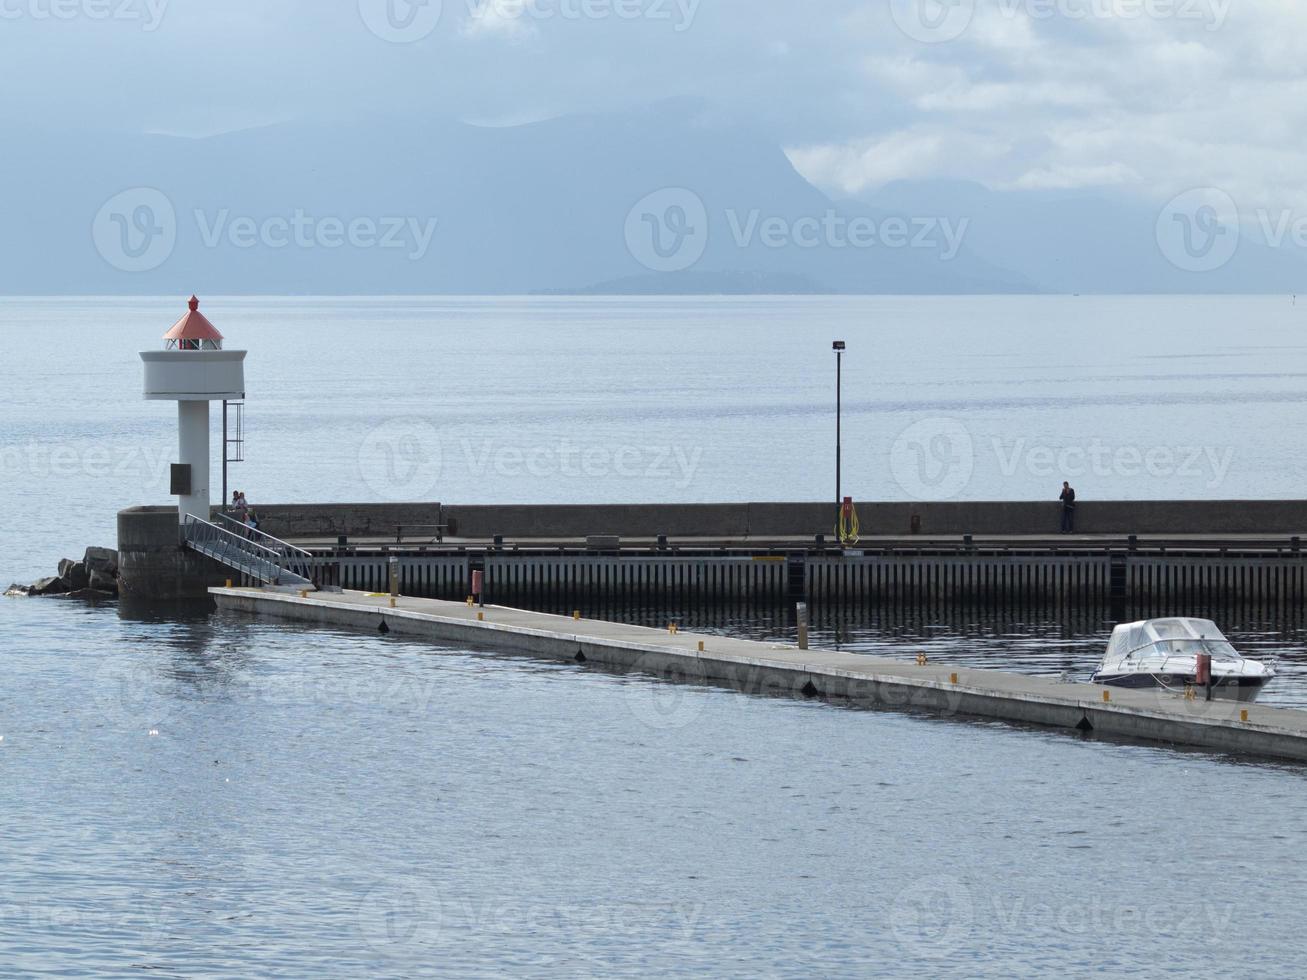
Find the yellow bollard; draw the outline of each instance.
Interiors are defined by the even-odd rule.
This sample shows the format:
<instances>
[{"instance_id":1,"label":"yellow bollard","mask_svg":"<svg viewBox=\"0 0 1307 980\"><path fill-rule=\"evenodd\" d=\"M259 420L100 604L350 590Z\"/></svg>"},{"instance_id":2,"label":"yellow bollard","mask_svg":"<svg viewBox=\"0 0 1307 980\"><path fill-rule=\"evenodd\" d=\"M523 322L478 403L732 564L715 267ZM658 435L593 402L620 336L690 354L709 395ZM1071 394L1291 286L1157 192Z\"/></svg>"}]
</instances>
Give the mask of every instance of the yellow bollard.
<instances>
[{"instance_id":1,"label":"yellow bollard","mask_svg":"<svg viewBox=\"0 0 1307 980\"><path fill-rule=\"evenodd\" d=\"M308 599L308 590L300 590L299 595L300 599Z\"/></svg>"},{"instance_id":2,"label":"yellow bollard","mask_svg":"<svg viewBox=\"0 0 1307 980\"><path fill-rule=\"evenodd\" d=\"M1102 699L1105 704L1111 701L1111 695L1110 691L1105 690L1102 694Z\"/></svg>"},{"instance_id":3,"label":"yellow bollard","mask_svg":"<svg viewBox=\"0 0 1307 980\"><path fill-rule=\"evenodd\" d=\"M572 617L574 621L580 621L582 617L580 612L581 611L577 610L573 612Z\"/></svg>"},{"instance_id":4,"label":"yellow bollard","mask_svg":"<svg viewBox=\"0 0 1307 980\"><path fill-rule=\"evenodd\" d=\"M226 579L225 584L225 588L229 589L233 588L233 579Z\"/></svg>"},{"instance_id":5,"label":"yellow bollard","mask_svg":"<svg viewBox=\"0 0 1307 980\"><path fill-rule=\"evenodd\" d=\"M698 652L702 653L705 652L705 641L699 641L698 646Z\"/></svg>"},{"instance_id":6,"label":"yellow bollard","mask_svg":"<svg viewBox=\"0 0 1307 980\"><path fill-rule=\"evenodd\" d=\"M1249 713L1247 709L1241 709L1241 722L1248 722L1249 718Z\"/></svg>"},{"instance_id":7,"label":"yellow bollard","mask_svg":"<svg viewBox=\"0 0 1307 980\"><path fill-rule=\"evenodd\" d=\"M484 612L477 612L477 622L485 622L485 616Z\"/></svg>"},{"instance_id":8,"label":"yellow bollard","mask_svg":"<svg viewBox=\"0 0 1307 980\"><path fill-rule=\"evenodd\" d=\"M956 673L952 673L950 676L950 682L955 685L959 684L959 675Z\"/></svg>"}]
</instances>

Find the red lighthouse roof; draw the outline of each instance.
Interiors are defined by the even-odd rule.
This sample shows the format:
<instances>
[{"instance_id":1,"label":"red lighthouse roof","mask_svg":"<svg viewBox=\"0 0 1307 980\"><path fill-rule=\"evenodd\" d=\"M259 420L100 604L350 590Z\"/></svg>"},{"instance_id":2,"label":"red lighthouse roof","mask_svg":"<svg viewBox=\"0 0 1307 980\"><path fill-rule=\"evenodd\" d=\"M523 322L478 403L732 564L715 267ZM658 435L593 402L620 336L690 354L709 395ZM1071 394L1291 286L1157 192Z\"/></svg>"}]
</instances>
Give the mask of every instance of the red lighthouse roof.
<instances>
[{"instance_id":1,"label":"red lighthouse roof","mask_svg":"<svg viewBox=\"0 0 1307 980\"><path fill-rule=\"evenodd\" d=\"M189 301L189 311L163 336L166 341L207 341L222 342L223 336L205 316L198 311L199 300L193 295Z\"/></svg>"}]
</instances>

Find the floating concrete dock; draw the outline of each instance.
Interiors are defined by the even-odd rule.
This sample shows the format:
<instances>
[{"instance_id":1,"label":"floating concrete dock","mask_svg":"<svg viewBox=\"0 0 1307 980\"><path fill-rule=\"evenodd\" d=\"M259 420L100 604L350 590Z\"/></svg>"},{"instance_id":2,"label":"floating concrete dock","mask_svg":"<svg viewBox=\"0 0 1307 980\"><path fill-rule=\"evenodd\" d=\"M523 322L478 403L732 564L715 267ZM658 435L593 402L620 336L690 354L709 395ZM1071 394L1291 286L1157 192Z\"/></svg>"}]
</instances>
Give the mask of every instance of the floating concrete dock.
<instances>
[{"instance_id":1,"label":"floating concrete dock","mask_svg":"<svg viewBox=\"0 0 1307 980\"><path fill-rule=\"evenodd\" d=\"M1307 712L1220 701L1189 700L1162 692L1133 691L983 670L950 668L833 651L803 650L782 645L563 617L496 606L483 608L433 599L399 597L392 609L390 597L356 592L300 594L252 588L217 588L209 590L219 608L265 618L402 635L431 641L642 672L663 680L723 686L744 694L820 698L836 704L925 712L952 717L977 717L1075 730L1118 739L1184 746L1250 756L1307 761Z\"/></svg>"}]
</instances>

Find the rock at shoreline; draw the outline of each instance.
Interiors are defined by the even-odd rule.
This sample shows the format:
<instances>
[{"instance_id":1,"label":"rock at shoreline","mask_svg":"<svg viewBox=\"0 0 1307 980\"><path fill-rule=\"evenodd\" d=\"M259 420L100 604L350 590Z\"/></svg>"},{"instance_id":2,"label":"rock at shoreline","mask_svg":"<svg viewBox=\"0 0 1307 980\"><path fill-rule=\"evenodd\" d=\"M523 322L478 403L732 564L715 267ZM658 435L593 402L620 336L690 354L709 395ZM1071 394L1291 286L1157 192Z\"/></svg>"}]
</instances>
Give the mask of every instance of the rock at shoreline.
<instances>
[{"instance_id":1,"label":"rock at shoreline","mask_svg":"<svg viewBox=\"0 0 1307 980\"><path fill-rule=\"evenodd\" d=\"M22 596L24 597L29 595L29 587L13 583L4 593L4 597L17 597Z\"/></svg>"},{"instance_id":2,"label":"rock at shoreline","mask_svg":"<svg viewBox=\"0 0 1307 980\"><path fill-rule=\"evenodd\" d=\"M118 570L118 554L116 550L104 548L88 547L84 556L83 563L88 573L100 572L111 577L116 577Z\"/></svg>"},{"instance_id":3,"label":"rock at shoreline","mask_svg":"<svg viewBox=\"0 0 1307 980\"><path fill-rule=\"evenodd\" d=\"M71 591L62 578L56 576L41 579L34 583L29 592L30 595L43 596L66 594Z\"/></svg>"},{"instance_id":4,"label":"rock at shoreline","mask_svg":"<svg viewBox=\"0 0 1307 980\"><path fill-rule=\"evenodd\" d=\"M95 591L117 594L119 590L116 577L99 571L93 571L90 575L86 586L85 587Z\"/></svg>"},{"instance_id":5,"label":"rock at shoreline","mask_svg":"<svg viewBox=\"0 0 1307 980\"><path fill-rule=\"evenodd\" d=\"M95 601L102 601L117 599L117 593L113 591L98 590L91 588L86 588L57 595L60 598Z\"/></svg>"},{"instance_id":6,"label":"rock at shoreline","mask_svg":"<svg viewBox=\"0 0 1307 980\"><path fill-rule=\"evenodd\" d=\"M84 562L76 561L69 559L64 559L58 564L59 576L68 585L70 592L90 587L91 576Z\"/></svg>"},{"instance_id":7,"label":"rock at shoreline","mask_svg":"<svg viewBox=\"0 0 1307 980\"><path fill-rule=\"evenodd\" d=\"M29 588L14 585L5 595L56 596L96 599L115 598L119 595L118 576L118 555L116 550L104 548L91 547L86 549L83 561L68 559L60 561L57 576L41 579Z\"/></svg>"}]
</instances>

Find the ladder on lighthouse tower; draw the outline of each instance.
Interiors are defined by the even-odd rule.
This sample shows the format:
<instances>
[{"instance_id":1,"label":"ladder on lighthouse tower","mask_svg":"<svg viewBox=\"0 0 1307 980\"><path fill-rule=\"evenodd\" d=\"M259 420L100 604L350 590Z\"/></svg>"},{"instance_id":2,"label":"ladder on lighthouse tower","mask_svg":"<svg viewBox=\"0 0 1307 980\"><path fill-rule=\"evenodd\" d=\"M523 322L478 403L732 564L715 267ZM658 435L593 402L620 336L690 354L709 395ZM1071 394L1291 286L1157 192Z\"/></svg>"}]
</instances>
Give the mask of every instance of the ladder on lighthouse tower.
<instances>
[{"instance_id":1,"label":"ladder on lighthouse tower","mask_svg":"<svg viewBox=\"0 0 1307 980\"><path fill-rule=\"evenodd\" d=\"M182 527L183 541L188 548L266 585L283 588L318 590L313 578L313 559L309 552L222 515L218 519L225 527L188 514Z\"/></svg>"},{"instance_id":2,"label":"ladder on lighthouse tower","mask_svg":"<svg viewBox=\"0 0 1307 980\"><path fill-rule=\"evenodd\" d=\"M245 405L244 401L224 400L222 404L222 499L224 503L229 497L229 470L231 465L245 462L244 411Z\"/></svg>"}]
</instances>

